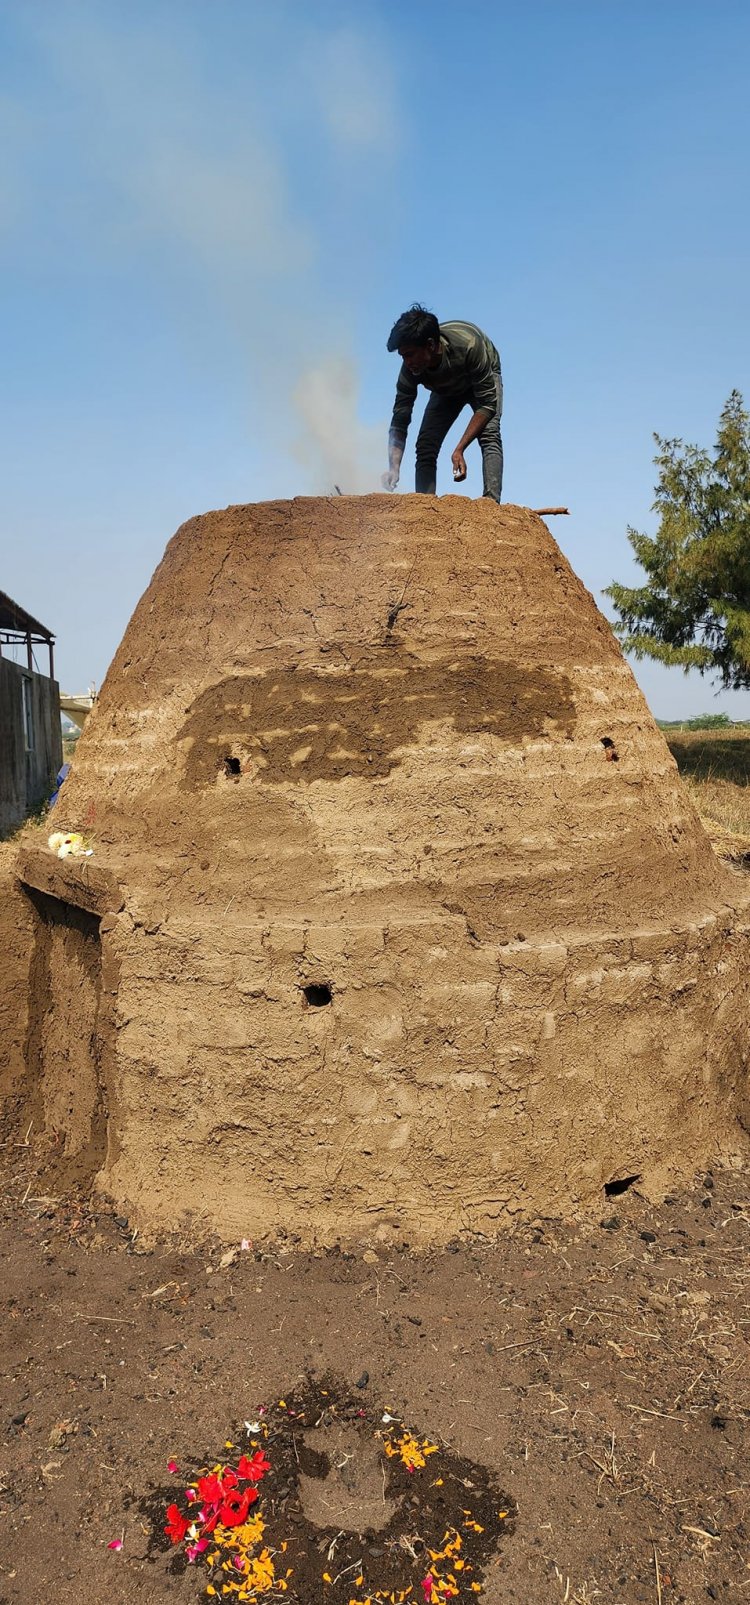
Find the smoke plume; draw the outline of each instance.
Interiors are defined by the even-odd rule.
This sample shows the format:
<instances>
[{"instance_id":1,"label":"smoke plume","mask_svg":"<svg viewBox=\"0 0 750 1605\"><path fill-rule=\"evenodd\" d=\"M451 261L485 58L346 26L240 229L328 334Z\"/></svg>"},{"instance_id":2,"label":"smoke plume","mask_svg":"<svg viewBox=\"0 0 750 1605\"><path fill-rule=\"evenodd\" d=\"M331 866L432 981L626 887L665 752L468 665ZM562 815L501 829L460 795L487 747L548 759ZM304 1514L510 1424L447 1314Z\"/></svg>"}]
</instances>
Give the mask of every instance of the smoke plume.
<instances>
[{"instance_id":1,"label":"smoke plume","mask_svg":"<svg viewBox=\"0 0 750 1605\"><path fill-rule=\"evenodd\" d=\"M312 490L328 491L336 487L344 493L365 492L376 488L384 454L384 430L379 426L366 426L358 420L359 382L355 365L350 357L332 355L304 369L292 394L292 402L301 425L295 453L310 477Z\"/></svg>"},{"instance_id":2,"label":"smoke plume","mask_svg":"<svg viewBox=\"0 0 750 1605\"><path fill-rule=\"evenodd\" d=\"M331 27L296 0L280 8L197 8L162 0L122 8L110 0L72 0L63 7L42 3L19 22L40 61L35 122L38 149L19 158L18 192L46 183L34 212L45 219L44 249L73 272L127 272L161 302L185 344L195 372L210 367L212 383L244 377L249 436L260 459L278 462L283 493L312 489L374 489L385 451L385 430L359 421L360 383L353 334L367 317L362 300L377 283L370 222L377 200L392 184L396 115L392 68L385 49L367 21L345 28ZM224 34L220 73L212 63L213 28ZM40 241L28 238L29 261L38 254Z\"/></svg>"}]
</instances>

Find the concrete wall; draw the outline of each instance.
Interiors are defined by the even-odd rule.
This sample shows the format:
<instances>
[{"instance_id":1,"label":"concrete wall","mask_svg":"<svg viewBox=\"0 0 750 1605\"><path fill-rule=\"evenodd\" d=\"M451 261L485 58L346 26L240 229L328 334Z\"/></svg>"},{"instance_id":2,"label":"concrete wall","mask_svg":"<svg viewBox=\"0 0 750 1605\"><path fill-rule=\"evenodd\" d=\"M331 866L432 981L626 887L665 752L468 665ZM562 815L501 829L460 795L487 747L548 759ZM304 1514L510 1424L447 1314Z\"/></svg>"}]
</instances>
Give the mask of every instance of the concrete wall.
<instances>
[{"instance_id":1,"label":"concrete wall","mask_svg":"<svg viewBox=\"0 0 750 1605\"><path fill-rule=\"evenodd\" d=\"M29 675L28 670L6 658L0 658L0 837L9 833L40 806L51 793L53 781L62 763L62 741L59 706L59 688L57 682L36 673ZM23 706L23 684L25 680L31 683L31 746L27 745Z\"/></svg>"}]
</instances>

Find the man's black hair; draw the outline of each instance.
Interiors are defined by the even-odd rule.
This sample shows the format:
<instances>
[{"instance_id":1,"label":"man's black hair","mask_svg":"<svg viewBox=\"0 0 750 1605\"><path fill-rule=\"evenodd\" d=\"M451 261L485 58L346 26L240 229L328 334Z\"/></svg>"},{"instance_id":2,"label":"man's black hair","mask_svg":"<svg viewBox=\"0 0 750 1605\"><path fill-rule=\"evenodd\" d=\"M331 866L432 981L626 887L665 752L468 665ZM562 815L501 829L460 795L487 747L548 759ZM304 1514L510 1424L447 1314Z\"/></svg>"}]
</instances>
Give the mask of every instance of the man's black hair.
<instances>
[{"instance_id":1,"label":"man's black hair","mask_svg":"<svg viewBox=\"0 0 750 1605\"><path fill-rule=\"evenodd\" d=\"M423 346L431 339L438 343L440 336L439 324L435 315L419 304L415 303L398 318L390 333L387 344L387 351L392 352L397 351L403 346Z\"/></svg>"}]
</instances>

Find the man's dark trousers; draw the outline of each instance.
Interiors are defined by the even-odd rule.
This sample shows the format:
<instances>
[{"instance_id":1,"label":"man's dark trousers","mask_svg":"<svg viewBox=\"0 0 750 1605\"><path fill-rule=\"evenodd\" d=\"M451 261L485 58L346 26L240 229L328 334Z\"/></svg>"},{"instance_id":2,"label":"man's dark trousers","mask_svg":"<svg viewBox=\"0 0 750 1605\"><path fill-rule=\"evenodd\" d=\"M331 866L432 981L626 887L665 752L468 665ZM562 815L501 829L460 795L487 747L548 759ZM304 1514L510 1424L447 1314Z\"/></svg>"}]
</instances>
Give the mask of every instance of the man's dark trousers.
<instances>
[{"instance_id":1,"label":"man's dark trousers","mask_svg":"<svg viewBox=\"0 0 750 1605\"><path fill-rule=\"evenodd\" d=\"M438 455L448 432L466 405L475 411L477 406L470 392L463 397L445 396L433 391L428 401L416 444L416 466L415 487L416 493L435 494ZM503 469L503 451L500 427L503 399L502 379L498 372L496 380L497 410L478 437L482 453L483 466L484 496L501 501Z\"/></svg>"}]
</instances>

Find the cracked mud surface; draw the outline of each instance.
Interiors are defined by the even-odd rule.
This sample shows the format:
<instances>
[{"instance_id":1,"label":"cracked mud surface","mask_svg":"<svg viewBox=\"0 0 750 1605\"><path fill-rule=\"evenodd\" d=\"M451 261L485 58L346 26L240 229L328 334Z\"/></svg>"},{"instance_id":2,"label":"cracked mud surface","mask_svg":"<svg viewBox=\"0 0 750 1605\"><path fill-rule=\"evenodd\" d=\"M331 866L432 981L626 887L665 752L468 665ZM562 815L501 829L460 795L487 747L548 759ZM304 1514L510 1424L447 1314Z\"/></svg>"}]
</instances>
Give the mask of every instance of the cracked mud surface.
<instances>
[{"instance_id":1,"label":"cracked mud surface","mask_svg":"<svg viewBox=\"0 0 750 1605\"><path fill-rule=\"evenodd\" d=\"M0 1001L0 1076L55 1162L49 1190L90 1181L146 1230L168 1231L194 1212L227 1241L245 1234L248 1196L256 1231L295 1230L310 1248L352 1237L427 1245L469 1228L492 1234L523 1218L580 1213L595 1204L603 1184L629 1166L655 1199L720 1153L727 1163L746 1150L749 886L719 865L613 634L540 519L524 508L466 499L376 495L230 507L189 521L176 534L132 618L80 742L59 803L60 825L91 834L93 858L59 862L32 830L0 908L6 986ZM309 988L330 988L330 1007L309 1007Z\"/></svg>"},{"instance_id":2,"label":"cracked mud surface","mask_svg":"<svg viewBox=\"0 0 750 1605\"><path fill-rule=\"evenodd\" d=\"M570 683L565 676L472 656L463 665L450 660L425 665L408 652L394 648L385 653L366 653L354 646L346 657L347 669L324 662L313 669L240 676L214 684L196 700L177 740L186 745L185 786L194 789L215 783L224 756L238 753L239 773L253 772L263 781L278 783L388 776L403 749L414 745L421 727L431 721L451 721L457 732L538 739L552 729L571 734L574 716Z\"/></svg>"}]
</instances>

